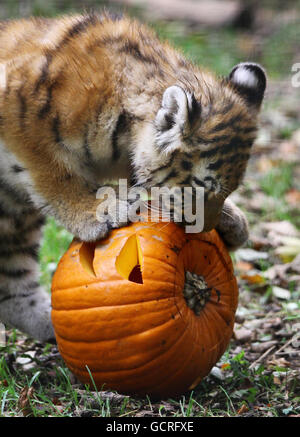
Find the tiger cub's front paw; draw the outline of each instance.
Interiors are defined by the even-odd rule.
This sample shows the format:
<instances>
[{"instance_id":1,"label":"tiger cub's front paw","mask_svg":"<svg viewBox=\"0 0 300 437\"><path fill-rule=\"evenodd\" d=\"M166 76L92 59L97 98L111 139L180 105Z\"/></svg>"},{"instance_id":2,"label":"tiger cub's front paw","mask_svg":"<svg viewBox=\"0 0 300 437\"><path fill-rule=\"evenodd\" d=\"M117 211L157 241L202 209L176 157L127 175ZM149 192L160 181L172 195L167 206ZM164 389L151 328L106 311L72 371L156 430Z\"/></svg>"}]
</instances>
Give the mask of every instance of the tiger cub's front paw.
<instances>
[{"instance_id":1,"label":"tiger cub's front paw","mask_svg":"<svg viewBox=\"0 0 300 437\"><path fill-rule=\"evenodd\" d=\"M101 223L96 219L94 220L90 220L83 222L82 226L78 226L73 230L71 231L79 240L87 242L96 241L106 237L109 232L112 228L109 223L110 222L105 222Z\"/></svg>"},{"instance_id":2,"label":"tiger cub's front paw","mask_svg":"<svg viewBox=\"0 0 300 437\"><path fill-rule=\"evenodd\" d=\"M117 228L124 226L128 223L129 205L127 201L117 199L116 205L108 207L98 207L95 215L88 215L87 217L83 217L71 231L76 237L83 241L95 241L106 237L111 230Z\"/></svg>"},{"instance_id":3,"label":"tiger cub's front paw","mask_svg":"<svg viewBox=\"0 0 300 437\"><path fill-rule=\"evenodd\" d=\"M216 228L226 245L229 250L235 250L246 242L249 236L248 225L247 219L244 214L230 199L226 199L223 207L219 223Z\"/></svg>"},{"instance_id":4,"label":"tiger cub's front paw","mask_svg":"<svg viewBox=\"0 0 300 437\"><path fill-rule=\"evenodd\" d=\"M101 220L105 220L106 225L109 229L113 229L118 228L124 226L128 224L129 220L130 205L127 200L123 200L117 199L115 207L110 210L106 215L97 215L98 219Z\"/></svg>"}]
</instances>

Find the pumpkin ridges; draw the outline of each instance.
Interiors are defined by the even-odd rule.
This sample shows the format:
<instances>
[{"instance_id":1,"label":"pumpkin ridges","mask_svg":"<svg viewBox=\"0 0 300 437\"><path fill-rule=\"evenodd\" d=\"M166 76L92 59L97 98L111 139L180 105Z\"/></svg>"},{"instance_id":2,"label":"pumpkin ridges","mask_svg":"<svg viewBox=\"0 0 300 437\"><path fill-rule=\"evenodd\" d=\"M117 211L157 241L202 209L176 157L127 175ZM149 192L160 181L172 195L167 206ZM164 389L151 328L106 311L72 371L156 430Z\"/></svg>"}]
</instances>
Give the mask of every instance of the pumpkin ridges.
<instances>
[{"instance_id":1,"label":"pumpkin ridges","mask_svg":"<svg viewBox=\"0 0 300 437\"><path fill-rule=\"evenodd\" d=\"M122 335L126 337L129 335L138 334L143 331L136 330L139 326L143 326L143 330L148 330L152 327L159 326L171 317L171 314L175 316L177 309L173 298L168 298L165 303L165 307L161 307L162 301L158 307L155 301L133 305L130 305L130 314L128 306L114 307L102 307L90 308L83 310L59 310L59 314L53 309L52 317L53 323L56 327L56 331L62 336L62 330L64 333L64 338L69 339L74 341L75 334L79 342L90 332L90 342L99 340L107 340L107 336L110 332L114 330L118 332L122 328ZM72 321L77 319L80 324L79 330L73 330ZM134 316L134 321L131 320ZM112 332L111 335L116 335ZM129 334L126 333L131 330Z\"/></svg>"},{"instance_id":2,"label":"pumpkin ridges","mask_svg":"<svg viewBox=\"0 0 300 437\"><path fill-rule=\"evenodd\" d=\"M151 226L148 226L145 222L143 223L135 224L135 232L142 232L148 237L150 236L146 234L154 234L158 233L168 237L167 240L172 241L176 243L180 246L185 239L187 234L184 233L184 229L178 226L173 222L164 223L154 222L151 223ZM128 226L132 228L132 225Z\"/></svg>"},{"instance_id":3,"label":"pumpkin ridges","mask_svg":"<svg viewBox=\"0 0 300 437\"><path fill-rule=\"evenodd\" d=\"M60 350L71 370L83 380L88 381L89 377L85 364L91 368L96 384L100 387L105 379L107 383L106 387L129 393L149 394L163 396L178 393L188 389L195 381L205 376L226 348L231 336L237 300L237 288L232 269L232 262L223 243L216 232L201 234L185 234L183 229L174 224L155 224L147 227L143 224L134 224L120 230L114 230L106 240L97 244L93 264L102 284L97 295L96 284L78 287L73 277L67 280L68 284L77 286L77 291L72 288L61 290L66 283L61 273L56 279L53 296L54 318L61 318L60 324L61 330L57 337ZM101 326L106 320L98 321L96 311L87 322L91 330L90 335L84 327L79 309L70 314L74 319L74 325L78 325L69 341L59 337L65 334L64 322L69 326L72 318L67 319L62 310L55 310L55 303L61 302L58 307L76 291L79 301L85 293L93 292L89 305L98 298L105 303L103 307L110 311L110 319L102 332ZM125 241L135 233L142 247L143 265L143 284L120 280L114 262ZM198 317L187 305L183 295L185 271L190 264L197 268L197 274L206 273L205 281L209 287L221 287L220 301L215 291ZM161 314L159 309L155 317L152 312L144 317L139 315L148 312L152 304L159 307L166 302L173 302L165 308ZM132 330L133 335L121 337L131 323L144 328L140 335ZM113 323L120 307L130 312L126 320L121 316ZM62 267L72 269L76 264L70 255L68 262ZM133 368L129 372L128 367L144 361L141 369ZM134 297L138 303L119 305L117 297L121 303L131 301ZM205 262L204 253L211 257L211 267ZM86 337L90 343L83 344L76 340ZM102 340L110 335L114 335L116 340ZM94 371L102 367L108 368L106 372ZM161 323L151 329L151 325L156 320ZM137 305L136 312L130 311L131 305ZM115 302L112 308L107 306L107 302ZM151 295L151 301L144 300L146 295ZM72 298L66 303L72 309ZM163 340L167 340L164 346L159 342ZM108 371L116 367L114 374ZM78 281L85 280L82 274ZM154 296L160 297L157 301Z\"/></svg>"},{"instance_id":4,"label":"pumpkin ridges","mask_svg":"<svg viewBox=\"0 0 300 437\"><path fill-rule=\"evenodd\" d=\"M185 269L193 272L194 273L203 275L206 278L211 269L211 265L209 259L214 258L216 264L220 265L220 261L218 258L216 261L216 252L214 246L210 244L205 241L199 241L198 239L194 239L187 242L180 253L179 257L182 257L182 261ZM193 254L199 252L200 248L200 252L198 256L193 256Z\"/></svg>"},{"instance_id":5,"label":"pumpkin ridges","mask_svg":"<svg viewBox=\"0 0 300 437\"><path fill-rule=\"evenodd\" d=\"M229 331L230 331L230 327L233 321L233 320L232 316L229 320L224 319L220 313L211 307L209 309L204 308L204 317L206 317L206 322L209 326L214 320L216 326L214 331L210 331L210 334L214 333L215 337L216 338L211 341L215 345L221 344L219 343L223 341L223 338L228 330ZM217 339L220 338L220 340Z\"/></svg>"},{"instance_id":6,"label":"pumpkin ridges","mask_svg":"<svg viewBox=\"0 0 300 437\"><path fill-rule=\"evenodd\" d=\"M214 246L215 249L217 253L220 257L226 270L233 276L233 266L231 258L226 248L224 243L217 232L213 230L207 233L194 234L198 240L203 241Z\"/></svg>"},{"instance_id":7,"label":"pumpkin ridges","mask_svg":"<svg viewBox=\"0 0 300 437\"><path fill-rule=\"evenodd\" d=\"M203 343L203 338L210 329L206 328L212 325L211 319L206 319L206 313L209 313L211 310L211 306L210 308L208 302L200 314L200 316L196 316L190 308L187 308L186 313L188 309L189 314L187 316L183 316L184 320L188 316L188 322L185 329L190 330L193 334L194 342L200 346L200 348ZM223 330L228 331L227 328L230 324L231 320L226 320L222 316L223 326ZM213 341L209 340L205 337L207 350L209 350L209 346ZM229 316L230 313L230 309L229 311L228 307L226 312Z\"/></svg>"},{"instance_id":8,"label":"pumpkin ridges","mask_svg":"<svg viewBox=\"0 0 300 437\"><path fill-rule=\"evenodd\" d=\"M191 358L193 357L194 353L195 346L193 343L193 348L189 351L189 355L185 357L185 361L183 365L184 366L179 366L177 367L177 371L173 373L169 372L168 373L166 377L161 383L156 385L155 389L159 391L161 390L165 391L167 386L168 387L172 386L172 381L179 381L182 379L185 383L186 386L186 382L183 380L186 379L186 374L191 375L191 373L189 369L191 362ZM190 381L188 384L188 387L192 382L193 378L189 377ZM182 378L180 378L180 373L182 376ZM178 386L178 382L177 383Z\"/></svg>"},{"instance_id":9,"label":"pumpkin ridges","mask_svg":"<svg viewBox=\"0 0 300 437\"><path fill-rule=\"evenodd\" d=\"M157 264L162 262L162 260L148 254L147 253L144 257L146 260L157 263ZM170 263L164 260L163 260L166 265L170 267L170 271L172 275L173 274L175 270L175 266Z\"/></svg>"},{"instance_id":10,"label":"pumpkin ridges","mask_svg":"<svg viewBox=\"0 0 300 437\"><path fill-rule=\"evenodd\" d=\"M230 277L234 277L233 272L233 268L232 261L229 255L225 252L225 248L224 244L215 232L214 234L215 238L205 239L200 239L200 237L191 239L189 242L191 244L198 242L205 243L205 247L202 247L202 252L206 251L206 257L204 261L202 271L201 269L201 274L205 276L206 282L212 277L215 278L215 272L218 268L218 263L216 263L216 256L218 257L218 261L221 263L224 268L222 274L224 275L227 273ZM209 264L209 257L214 258L214 264ZM204 233L199 235L205 235ZM203 252L201 256L204 256Z\"/></svg>"},{"instance_id":11,"label":"pumpkin ridges","mask_svg":"<svg viewBox=\"0 0 300 437\"><path fill-rule=\"evenodd\" d=\"M140 295L138 296L139 300L135 299L135 300L120 304L116 304L112 302L108 303L101 302L101 307L97 301L93 302L94 306L91 306L91 303L80 302L79 300L80 307L76 304L77 299L66 299L65 295L64 298L59 302L56 301L55 305L56 306L52 308L57 311L80 310L96 308L102 307L104 308L113 307L117 308L118 307L123 307L133 305L137 305L141 303L145 303L158 302L173 298L174 293L169 292L165 287L164 290L166 290L166 296L164 297L157 296L153 296L147 299L145 295L145 300L140 300ZM78 294L87 290L81 286L73 290ZM162 281L156 281L165 285L166 283ZM69 307L72 300L73 308ZM174 284L171 283L167 283L170 287ZM65 289L64 291L68 290L72 292L72 289ZM95 293L100 290L95 289ZM81 306L84 304L86 306ZM90 288L88 291L90 292Z\"/></svg>"},{"instance_id":12,"label":"pumpkin ridges","mask_svg":"<svg viewBox=\"0 0 300 437\"><path fill-rule=\"evenodd\" d=\"M231 266L231 261L230 257L226 260L223 256L220 258L221 251L217 251L213 242L216 241L223 244L217 235L213 235L207 243L207 238L205 238L204 245L201 246L202 250L201 257L209 257L214 258L214 268L215 276L219 276L219 280L221 279L226 285L230 280L230 287L224 286L218 303L220 311L223 315L224 325L232 315L232 311L236 309L237 300L233 300L233 294L237 292L237 286L232 272L228 266L227 261ZM203 327L203 321L205 316L205 312L209 312L210 305L215 305L215 297L211 298L206 304L203 314L200 313L200 316L196 316L191 309L187 307L186 303L179 289L175 290L175 297L178 310L186 322L186 329L193 331L195 341L201 345L201 340L199 340L199 335L203 335L199 325L200 323ZM187 243L182 249L178 257L178 264L180 266L182 262L185 267L191 263L190 259L192 251L198 250L199 240L202 241L198 235L197 237ZM192 271L201 275L205 275L205 270L209 270L209 265L200 263L200 265L194 259ZM209 282L207 275L205 279L209 287L212 286L212 278ZM212 324L206 321L204 325L209 326Z\"/></svg>"},{"instance_id":13,"label":"pumpkin ridges","mask_svg":"<svg viewBox=\"0 0 300 437\"><path fill-rule=\"evenodd\" d=\"M182 350L185 346L187 333L182 329L178 342L172 344L171 348L163 352L150 362L147 362L143 365L137 368L116 371L112 373L111 371L101 371L93 370L92 373L97 385L102 385L102 381L106 381L113 389L114 380L121 381L126 377L126 384L130 386L133 382L137 386L139 390L146 388L149 390L154 389L154 384L157 385L160 380L164 380L169 373L181 366L180 361L174 359L174 357L178 355L178 349ZM70 366L75 374L84 376L86 381L88 376L84 368L80 367L81 361L71 362L67 360L68 365ZM181 359L185 359L181 355ZM125 390L123 386L121 390Z\"/></svg>"},{"instance_id":14,"label":"pumpkin ridges","mask_svg":"<svg viewBox=\"0 0 300 437\"><path fill-rule=\"evenodd\" d=\"M106 386L113 389L117 389L130 394L148 393L157 394L160 396L165 396L166 392L157 389L161 382L164 382L170 373L172 373L175 367L176 371L183 366L180 361L173 358L179 356L180 360L184 359L187 354L179 354L177 349L182 350L187 342L186 337L188 334L183 330L180 340L180 344L176 345L175 350L166 352L166 357L164 353L157 357L157 363L154 360L137 369L116 372L113 375L108 372L91 371L92 375L98 386L102 386L102 380L107 382ZM89 378L86 372L81 370L69 363L68 364L73 372L82 378L87 382L89 382ZM179 383L183 386L190 383L191 375L187 374L183 380ZM178 388L174 388L175 389L170 391L175 394L178 393ZM174 345L172 345L172 350Z\"/></svg>"},{"instance_id":15,"label":"pumpkin ridges","mask_svg":"<svg viewBox=\"0 0 300 437\"><path fill-rule=\"evenodd\" d=\"M116 372L122 370L127 371L131 370L135 370L147 365L152 365L154 360L163 357L164 354L168 354L171 348L176 347L178 342L181 341L181 337L186 334L183 329L179 334L176 339L171 341L168 347L159 343L157 346L149 348L149 344L145 350L143 355L152 353L159 349L164 349L150 359L149 358L144 362L134 366L135 367L128 367L128 363L124 369L113 369L113 364L118 363L120 367L124 361L122 357L118 356L114 359L110 356L110 364L107 369L97 360L97 368L101 365L101 369L94 368L90 364L90 370L99 373L105 373ZM64 351L64 356L67 362L77 362L80 364L76 369L80 369L80 365L82 361ZM63 344L69 341L65 340L57 334L58 337L61 344L61 348L63 351ZM137 360L137 355L141 355L141 351L139 349L139 354L130 356L130 360ZM95 350L97 350L97 344L93 343L95 346ZM84 344L81 343L80 347L83 348ZM129 336L125 339L128 339L134 336ZM115 340L107 341L108 342L112 342ZM171 322L169 320L166 324ZM84 360L87 362L90 360ZM101 341L102 345L104 343ZM75 368L77 366L72 366Z\"/></svg>"},{"instance_id":16,"label":"pumpkin ridges","mask_svg":"<svg viewBox=\"0 0 300 437\"><path fill-rule=\"evenodd\" d=\"M218 344L214 345L215 356L209 361L207 361L206 356L209 351L205 350L205 354L203 351L201 362L199 364L199 346L193 341L193 348L188 359L186 361L185 365L179 368L177 373L171 375L159 386L155 389L167 390L168 387L173 384L177 384L175 382L182 379L186 373L193 374L199 373L197 379L201 379L208 374L211 369L224 352L223 345L224 340L226 339L226 345L229 340L231 333L228 339L228 332L223 332L223 338ZM191 380L189 386L193 384L194 380ZM191 369L194 368L194 370Z\"/></svg>"}]
</instances>

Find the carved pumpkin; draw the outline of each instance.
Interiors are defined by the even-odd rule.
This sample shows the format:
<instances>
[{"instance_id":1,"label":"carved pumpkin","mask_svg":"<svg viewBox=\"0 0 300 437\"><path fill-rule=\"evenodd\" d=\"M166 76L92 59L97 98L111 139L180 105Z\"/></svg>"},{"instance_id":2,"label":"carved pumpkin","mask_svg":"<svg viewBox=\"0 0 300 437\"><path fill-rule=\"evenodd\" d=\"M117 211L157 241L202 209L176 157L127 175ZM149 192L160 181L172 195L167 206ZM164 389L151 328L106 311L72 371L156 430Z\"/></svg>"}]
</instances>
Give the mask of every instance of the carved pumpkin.
<instances>
[{"instance_id":1,"label":"carved pumpkin","mask_svg":"<svg viewBox=\"0 0 300 437\"><path fill-rule=\"evenodd\" d=\"M237 284L233 272L230 256L216 231L198 234L185 234L183 229L173 223L137 223L112 231L108 238L94 244L74 240L60 262L53 279L52 290L52 319L60 352L70 370L82 381L91 384L90 373L98 389L114 389L123 393L161 397L174 396L194 388L216 363L225 350L231 338L238 295Z\"/></svg>"}]
</instances>

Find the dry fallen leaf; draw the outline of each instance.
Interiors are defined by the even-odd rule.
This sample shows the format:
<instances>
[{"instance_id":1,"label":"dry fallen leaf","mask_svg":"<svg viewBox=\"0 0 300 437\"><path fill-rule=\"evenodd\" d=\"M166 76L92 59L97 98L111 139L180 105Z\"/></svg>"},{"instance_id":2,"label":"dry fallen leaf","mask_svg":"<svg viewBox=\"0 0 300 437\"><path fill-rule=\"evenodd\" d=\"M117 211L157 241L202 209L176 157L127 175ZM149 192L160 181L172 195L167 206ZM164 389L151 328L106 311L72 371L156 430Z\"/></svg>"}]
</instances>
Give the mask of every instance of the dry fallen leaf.
<instances>
[{"instance_id":1,"label":"dry fallen leaf","mask_svg":"<svg viewBox=\"0 0 300 437\"><path fill-rule=\"evenodd\" d=\"M242 260L247 262L251 262L256 261L260 259L268 259L269 256L267 252L261 252L254 250L250 248L241 248L236 251L236 257L239 261Z\"/></svg>"},{"instance_id":2,"label":"dry fallen leaf","mask_svg":"<svg viewBox=\"0 0 300 437\"><path fill-rule=\"evenodd\" d=\"M268 361L267 364L268 366L275 367L290 367L291 365L291 363L284 358L283 357L277 358L274 357Z\"/></svg>"},{"instance_id":3,"label":"dry fallen leaf","mask_svg":"<svg viewBox=\"0 0 300 437\"><path fill-rule=\"evenodd\" d=\"M36 351L25 351L27 352L23 355L25 356L18 356L16 359L16 363L21 365L23 368L23 370L29 370L35 367L36 365L34 361L33 360L36 354Z\"/></svg>"},{"instance_id":4,"label":"dry fallen leaf","mask_svg":"<svg viewBox=\"0 0 300 437\"><path fill-rule=\"evenodd\" d=\"M282 383L279 377L275 375L273 375L273 383L276 385L281 385Z\"/></svg>"},{"instance_id":5,"label":"dry fallen leaf","mask_svg":"<svg viewBox=\"0 0 300 437\"><path fill-rule=\"evenodd\" d=\"M279 145L278 152L280 155L285 157L285 161L294 162L295 158L297 158L298 154L299 154L298 149L298 148L295 142L291 141L284 141Z\"/></svg>"},{"instance_id":6,"label":"dry fallen leaf","mask_svg":"<svg viewBox=\"0 0 300 437\"><path fill-rule=\"evenodd\" d=\"M234 331L233 335L236 340L242 343L249 341L252 337L252 331L248 329L241 327L240 327L236 324L235 323Z\"/></svg>"},{"instance_id":7,"label":"dry fallen leaf","mask_svg":"<svg viewBox=\"0 0 300 437\"><path fill-rule=\"evenodd\" d=\"M289 270L293 272L298 273L300 274L300 252L294 259L291 263L289 267Z\"/></svg>"},{"instance_id":8,"label":"dry fallen leaf","mask_svg":"<svg viewBox=\"0 0 300 437\"><path fill-rule=\"evenodd\" d=\"M210 375L220 380L224 380L225 378L224 374L221 369L216 366L215 366L211 369L210 374Z\"/></svg>"},{"instance_id":9,"label":"dry fallen leaf","mask_svg":"<svg viewBox=\"0 0 300 437\"><path fill-rule=\"evenodd\" d=\"M238 409L237 412L238 415L245 413L249 411L249 408L244 404L241 406L242 407Z\"/></svg>"},{"instance_id":10,"label":"dry fallen leaf","mask_svg":"<svg viewBox=\"0 0 300 437\"><path fill-rule=\"evenodd\" d=\"M259 251L263 248L267 248L272 247L272 245L270 241L266 238L261 236L255 235L252 232L250 239L251 239L252 247L255 250Z\"/></svg>"},{"instance_id":11,"label":"dry fallen leaf","mask_svg":"<svg viewBox=\"0 0 300 437\"><path fill-rule=\"evenodd\" d=\"M235 264L235 268L239 271L242 272L246 272L252 270L254 268L253 264L248 262L243 261L239 261Z\"/></svg>"},{"instance_id":12,"label":"dry fallen leaf","mask_svg":"<svg viewBox=\"0 0 300 437\"><path fill-rule=\"evenodd\" d=\"M257 170L261 173L266 173L273 169L276 166L274 162L269 158L265 155L263 155L257 160L256 164Z\"/></svg>"},{"instance_id":13,"label":"dry fallen leaf","mask_svg":"<svg viewBox=\"0 0 300 437\"><path fill-rule=\"evenodd\" d=\"M279 317L275 317L273 318L264 319L266 320L263 323L263 328L266 329L272 329L277 328L277 329L281 327L282 325L282 319Z\"/></svg>"},{"instance_id":14,"label":"dry fallen leaf","mask_svg":"<svg viewBox=\"0 0 300 437\"><path fill-rule=\"evenodd\" d=\"M279 256L282 260L283 262L287 263L292 261L299 253L300 255L300 239L298 238L288 237L284 237L284 240L282 241L283 245L275 249L275 254Z\"/></svg>"},{"instance_id":15,"label":"dry fallen leaf","mask_svg":"<svg viewBox=\"0 0 300 437\"><path fill-rule=\"evenodd\" d=\"M245 280L250 284L261 284L266 282L264 277L261 274L253 272L251 275L250 271L248 274L241 274L240 277Z\"/></svg>"},{"instance_id":16,"label":"dry fallen leaf","mask_svg":"<svg viewBox=\"0 0 300 437\"><path fill-rule=\"evenodd\" d=\"M290 299L291 295L291 292L288 290L277 286L273 286L272 289L272 294L276 297L280 299L286 300Z\"/></svg>"},{"instance_id":17,"label":"dry fallen leaf","mask_svg":"<svg viewBox=\"0 0 300 437\"><path fill-rule=\"evenodd\" d=\"M297 130L293 132L292 139L292 140L296 145L300 146L300 129L297 129Z\"/></svg>"},{"instance_id":18,"label":"dry fallen leaf","mask_svg":"<svg viewBox=\"0 0 300 437\"><path fill-rule=\"evenodd\" d=\"M285 199L288 204L292 206L296 206L300 207L300 191L296 189L292 188L285 194Z\"/></svg>"},{"instance_id":19,"label":"dry fallen leaf","mask_svg":"<svg viewBox=\"0 0 300 437\"><path fill-rule=\"evenodd\" d=\"M32 387L24 387L21 391L19 396L18 403L18 407L22 412L24 416L28 416L32 414L32 408L30 403L30 399L32 399L34 395L34 388Z\"/></svg>"},{"instance_id":20,"label":"dry fallen leaf","mask_svg":"<svg viewBox=\"0 0 300 437\"><path fill-rule=\"evenodd\" d=\"M4 387L8 387L8 383L6 379L4 379L0 381L0 385L3 385Z\"/></svg>"},{"instance_id":21,"label":"dry fallen leaf","mask_svg":"<svg viewBox=\"0 0 300 437\"><path fill-rule=\"evenodd\" d=\"M266 351L278 343L276 340L269 340L271 341L260 342L256 342L251 344L251 349L252 351L262 353Z\"/></svg>"},{"instance_id":22,"label":"dry fallen leaf","mask_svg":"<svg viewBox=\"0 0 300 437\"><path fill-rule=\"evenodd\" d=\"M282 220L284 221L270 222L264 222L260 224L261 229L262 229L269 232L272 231L278 234L289 237L297 237L299 236L299 232L295 226L287 220Z\"/></svg>"}]
</instances>

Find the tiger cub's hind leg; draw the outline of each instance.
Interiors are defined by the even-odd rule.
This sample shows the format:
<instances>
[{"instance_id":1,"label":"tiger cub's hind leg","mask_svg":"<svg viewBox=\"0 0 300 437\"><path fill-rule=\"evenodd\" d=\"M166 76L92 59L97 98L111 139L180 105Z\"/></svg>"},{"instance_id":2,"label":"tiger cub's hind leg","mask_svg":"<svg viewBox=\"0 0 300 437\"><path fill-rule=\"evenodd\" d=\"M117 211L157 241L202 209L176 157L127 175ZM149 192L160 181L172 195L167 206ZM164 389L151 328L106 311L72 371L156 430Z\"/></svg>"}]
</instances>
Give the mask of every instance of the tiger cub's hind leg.
<instances>
[{"instance_id":1,"label":"tiger cub's hind leg","mask_svg":"<svg viewBox=\"0 0 300 437\"><path fill-rule=\"evenodd\" d=\"M38 253L42 233L41 229L44 223L44 218L39 215L34 209L28 209L24 210L18 214L11 214L6 210L0 208L0 321L8 325L19 329L40 341L51 341L55 338L51 321L51 304L49 294L38 283L39 276Z\"/></svg>"}]
</instances>

